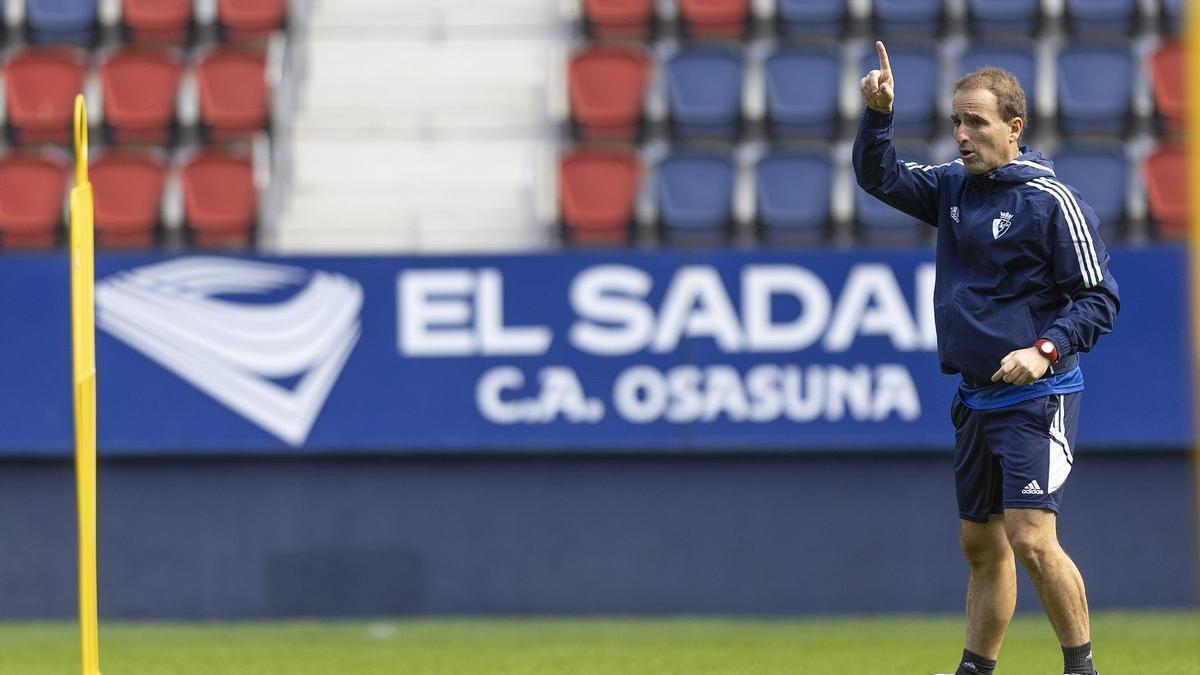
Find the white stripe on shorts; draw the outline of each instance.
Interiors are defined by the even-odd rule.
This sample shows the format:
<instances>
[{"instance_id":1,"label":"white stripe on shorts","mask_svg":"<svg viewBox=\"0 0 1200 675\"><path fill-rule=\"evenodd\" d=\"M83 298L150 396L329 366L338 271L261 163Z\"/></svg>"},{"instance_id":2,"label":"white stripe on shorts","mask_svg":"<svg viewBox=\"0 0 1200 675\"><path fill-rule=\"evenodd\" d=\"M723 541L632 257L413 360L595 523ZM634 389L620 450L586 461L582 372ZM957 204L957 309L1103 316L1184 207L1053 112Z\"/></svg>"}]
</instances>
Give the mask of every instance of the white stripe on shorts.
<instances>
[{"instance_id":1,"label":"white stripe on shorts","mask_svg":"<svg viewBox=\"0 0 1200 675\"><path fill-rule=\"evenodd\" d=\"M1051 422L1049 433L1048 451L1049 455L1049 469L1047 493L1052 493L1063 486L1073 466L1073 457L1065 433L1065 400L1063 395L1058 395L1058 408Z\"/></svg>"}]
</instances>

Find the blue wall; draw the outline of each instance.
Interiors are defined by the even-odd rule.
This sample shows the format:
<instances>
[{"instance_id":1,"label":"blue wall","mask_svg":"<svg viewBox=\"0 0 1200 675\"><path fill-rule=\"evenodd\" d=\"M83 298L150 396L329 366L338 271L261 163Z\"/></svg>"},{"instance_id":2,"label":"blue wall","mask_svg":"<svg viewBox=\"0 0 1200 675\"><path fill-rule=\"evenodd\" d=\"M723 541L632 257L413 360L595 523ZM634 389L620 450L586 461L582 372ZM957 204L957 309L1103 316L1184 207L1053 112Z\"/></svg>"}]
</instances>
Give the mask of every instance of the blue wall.
<instances>
[{"instance_id":1,"label":"blue wall","mask_svg":"<svg viewBox=\"0 0 1200 675\"><path fill-rule=\"evenodd\" d=\"M209 618L303 615L549 613L793 613L961 611L966 572L958 551L947 408L955 379L938 374L931 320L932 250L812 252L608 253L450 258L285 258L101 256L98 262L101 612L119 618ZM1113 250L1125 302L1116 328L1084 362L1087 381L1077 456L1060 529L1098 607L1196 606L1198 581L1194 473L1186 449L1193 445L1184 250L1175 246ZM0 404L0 617L72 616L75 609L74 498L65 256L10 256L0 268ZM824 405L796 404L802 374L804 392ZM1037 606L1026 583L1021 607Z\"/></svg>"},{"instance_id":2,"label":"blue wall","mask_svg":"<svg viewBox=\"0 0 1200 675\"><path fill-rule=\"evenodd\" d=\"M136 618L214 618L303 615L431 614L718 613L772 614L921 611L961 612L966 575L957 547L957 522L948 454L841 455L417 457L266 460L110 460L101 465L100 585L103 616ZM1085 575L1093 608L1195 606L1198 597L1192 461L1185 453L1095 453L1083 450L1070 482L1060 529L1063 542ZM74 490L71 465L64 461L0 462L0 618L69 617L75 612ZM1036 609L1036 595L1023 578L1020 607Z\"/></svg>"}]
</instances>

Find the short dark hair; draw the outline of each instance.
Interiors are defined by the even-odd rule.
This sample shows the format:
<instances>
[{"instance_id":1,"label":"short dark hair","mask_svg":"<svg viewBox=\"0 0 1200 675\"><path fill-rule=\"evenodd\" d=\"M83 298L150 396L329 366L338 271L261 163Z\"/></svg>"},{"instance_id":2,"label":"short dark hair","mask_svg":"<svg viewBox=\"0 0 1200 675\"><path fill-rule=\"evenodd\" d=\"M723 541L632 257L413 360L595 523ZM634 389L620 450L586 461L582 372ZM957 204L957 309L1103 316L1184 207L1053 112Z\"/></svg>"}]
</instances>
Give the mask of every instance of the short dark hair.
<instances>
[{"instance_id":1,"label":"short dark hair","mask_svg":"<svg viewBox=\"0 0 1200 675\"><path fill-rule=\"evenodd\" d=\"M1025 93L1016 77L1010 72L1000 68L985 66L965 75L955 83L954 93L964 90L983 89L992 92L997 100L1000 114L1005 122L1019 116L1028 125L1027 107Z\"/></svg>"}]
</instances>

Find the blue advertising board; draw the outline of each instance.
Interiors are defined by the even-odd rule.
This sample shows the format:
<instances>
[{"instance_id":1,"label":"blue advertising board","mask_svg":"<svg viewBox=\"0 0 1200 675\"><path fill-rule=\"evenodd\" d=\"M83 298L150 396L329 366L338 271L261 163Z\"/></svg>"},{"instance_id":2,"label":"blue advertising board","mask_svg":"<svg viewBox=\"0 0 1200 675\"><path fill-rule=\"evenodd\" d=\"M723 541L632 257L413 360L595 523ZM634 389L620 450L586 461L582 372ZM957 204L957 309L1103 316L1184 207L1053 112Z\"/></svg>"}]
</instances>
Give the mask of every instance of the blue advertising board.
<instances>
[{"instance_id":1,"label":"blue advertising board","mask_svg":"<svg viewBox=\"0 0 1200 675\"><path fill-rule=\"evenodd\" d=\"M823 451L949 448L952 439L948 410L956 379L939 373L932 315L933 251L624 252L460 257L285 257L101 255L96 262L99 446L106 455L486 451L688 451L721 450ZM1123 307L1114 332L1083 360L1087 385L1079 443L1096 447L1181 448L1191 444L1185 255L1178 246L1113 250L1112 270L1122 286ZM0 454L65 456L71 449L67 259L58 255L8 255L0 264Z\"/></svg>"}]
</instances>

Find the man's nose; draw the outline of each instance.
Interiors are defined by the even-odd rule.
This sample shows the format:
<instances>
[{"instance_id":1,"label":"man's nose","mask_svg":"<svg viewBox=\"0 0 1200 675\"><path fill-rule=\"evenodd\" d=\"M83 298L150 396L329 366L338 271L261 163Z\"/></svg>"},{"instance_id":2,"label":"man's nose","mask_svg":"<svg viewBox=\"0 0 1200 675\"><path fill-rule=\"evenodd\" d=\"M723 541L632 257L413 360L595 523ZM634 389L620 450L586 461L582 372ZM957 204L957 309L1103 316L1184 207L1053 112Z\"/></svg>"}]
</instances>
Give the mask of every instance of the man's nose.
<instances>
[{"instance_id":1,"label":"man's nose","mask_svg":"<svg viewBox=\"0 0 1200 675\"><path fill-rule=\"evenodd\" d=\"M956 142L960 144L960 145L968 139L968 137L965 131L961 126L954 133L954 137Z\"/></svg>"}]
</instances>

